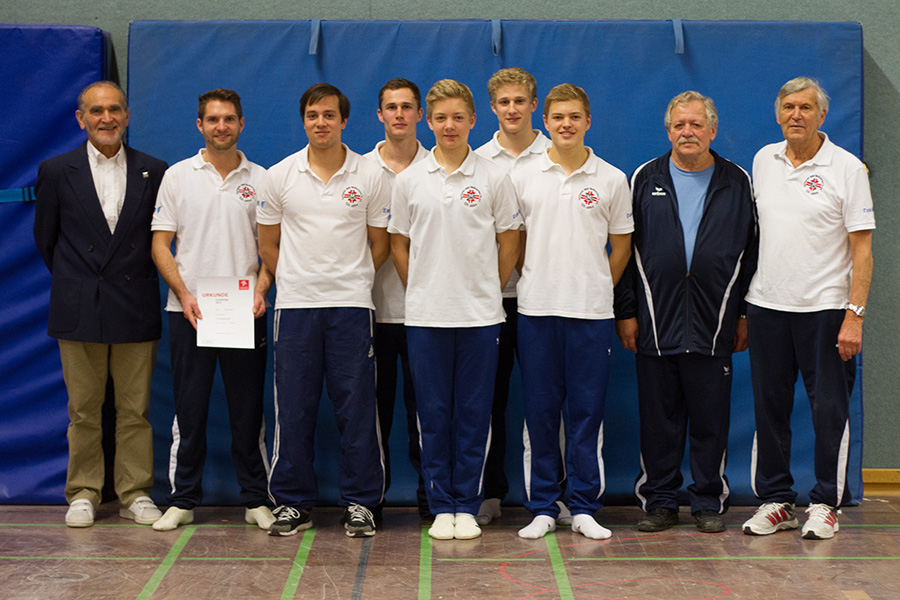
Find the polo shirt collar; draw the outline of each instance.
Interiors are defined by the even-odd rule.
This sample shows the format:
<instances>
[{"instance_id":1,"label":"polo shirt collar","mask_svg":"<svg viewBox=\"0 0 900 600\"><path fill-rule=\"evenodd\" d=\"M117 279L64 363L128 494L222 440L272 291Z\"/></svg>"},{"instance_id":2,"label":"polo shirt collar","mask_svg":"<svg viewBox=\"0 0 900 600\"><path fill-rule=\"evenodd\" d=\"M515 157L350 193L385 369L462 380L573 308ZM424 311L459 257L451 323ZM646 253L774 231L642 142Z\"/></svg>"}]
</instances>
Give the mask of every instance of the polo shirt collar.
<instances>
[{"instance_id":1,"label":"polo shirt collar","mask_svg":"<svg viewBox=\"0 0 900 600\"><path fill-rule=\"evenodd\" d=\"M826 166L832 163L835 147L834 143L830 141L829 137L825 132L819 131L818 133L822 136L823 142L815 156L803 164L807 164L821 166ZM780 160L791 164L791 161L786 157L787 144L786 140L776 145L775 157Z\"/></svg>"},{"instance_id":2,"label":"polo shirt collar","mask_svg":"<svg viewBox=\"0 0 900 600\"><path fill-rule=\"evenodd\" d=\"M453 174L458 173L468 176L474 174L475 163L477 159L475 154L470 145L468 148L468 153L462 164L460 166ZM425 159L426 163L426 167L429 172L433 173L444 168L437 162L435 155L435 147L430 151Z\"/></svg>"},{"instance_id":3,"label":"polo shirt collar","mask_svg":"<svg viewBox=\"0 0 900 600\"><path fill-rule=\"evenodd\" d=\"M340 175L347 172L355 172L357 167L359 156L352 152L346 144L342 143L342 147L345 151L345 160L343 164L332 177ZM304 172L311 172L308 158L309 144L297 153L297 157L296 164L299 171Z\"/></svg>"}]
</instances>

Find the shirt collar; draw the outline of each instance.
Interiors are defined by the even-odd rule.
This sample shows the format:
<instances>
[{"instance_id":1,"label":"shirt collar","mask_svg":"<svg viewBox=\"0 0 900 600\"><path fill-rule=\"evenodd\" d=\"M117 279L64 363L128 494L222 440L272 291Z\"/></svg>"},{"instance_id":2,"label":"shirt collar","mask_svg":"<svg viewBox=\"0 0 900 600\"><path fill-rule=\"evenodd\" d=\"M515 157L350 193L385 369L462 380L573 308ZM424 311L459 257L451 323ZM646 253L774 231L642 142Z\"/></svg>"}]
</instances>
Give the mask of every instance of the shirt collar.
<instances>
[{"instance_id":1,"label":"shirt collar","mask_svg":"<svg viewBox=\"0 0 900 600\"><path fill-rule=\"evenodd\" d=\"M205 148L200 148L196 154L190 159L190 163L193 168L197 170L208 168L216 169L211 162L206 161L203 156L203 152ZM240 157L240 162L237 168L228 174L250 170L250 162L243 153L242 151L238 150L238 153Z\"/></svg>"},{"instance_id":2,"label":"shirt collar","mask_svg":"<svg viewBox=\"0 0 900 600\"><path fill-rule=\"evenodd\" d=\"M126 158L124 148L124 144L120 144L119 149L113 157L108 158L104 155L89 141L87 143L88 155L91 166L95 168L102 164L112 163L116 166L124 169L126 165Z\"/></svg>"},{"instance_id":3,"label":"shirt collar","mask_svg":"<svg viewBox=\"0 0 900 600\"><path fill-rule=\"evenodd\" d=\"M597 166L597 160L591 147L585 146L588 152L588 156L583 164L570 175L571 176L580 173L584 173L590 175L596 174ZM564 173L561 166L551 160L548 153L550 146L548 146L541 154L539 165L542 171L547 171L555 167Z\"/></svg>"},{"instance_id":4,"label":"shirt collar","mask_svg":"<svg viewBox=\"0 0 900 600\"><path fill-rule=\"evenodd\" d=\"M476 156L470 145L468 148L468 153L462 164L460 166L453 174L458 173L468 176L473 173L476 160ZM427 164L427 170L432 173L439 170L444 169L437 161L434 154L436 146L428 154L427 158L425 159Z\"/></svg>"},{"instance_id":5,"label":"shirt collar","mask_svg":"<svg viewBox=\"0 0 900 600\"><path fill-rule=\"evenodd\" d=\"M356 170L359 156L350 150L343 142L342 146L345 151L345 160L341 167L332 177L348 172L353 172ZM297 153L297 157L296 164L299 171L304 172L311 172L308 158L309 150L309 144Z\"/></svg>"},{"instance_id":6,"label":"shirt collar","mask_svg":"<svg viewBox=\"0 0 900 600\"><path fill-rule=\"evenodd\" d=\"M822 137L823 143L814 156L803 164L808 164L812 165L823 166L831 164L834 153L835 146L828 136L825 132L820 131L818 132ZM791 165L791 161L786 157L787 144L786 140L777 144L775 150L775 157Z\"/></svg>"}]
</instances>

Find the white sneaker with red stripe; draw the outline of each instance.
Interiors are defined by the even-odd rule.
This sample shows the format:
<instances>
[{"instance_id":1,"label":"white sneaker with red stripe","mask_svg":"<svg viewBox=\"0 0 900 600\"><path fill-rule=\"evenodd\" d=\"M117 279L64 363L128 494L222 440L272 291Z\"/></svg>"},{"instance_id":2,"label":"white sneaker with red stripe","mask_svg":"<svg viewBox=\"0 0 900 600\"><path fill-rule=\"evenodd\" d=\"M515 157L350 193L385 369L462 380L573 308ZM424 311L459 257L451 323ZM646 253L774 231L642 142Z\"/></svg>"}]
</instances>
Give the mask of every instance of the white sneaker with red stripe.
<instances>
[{"instance_id":1,"label":"white sneaker with red stripe","mask_svg":"<svg viewBox=\"0 0 900 600\"><path fill-rule=\"evenodd\" d=\"M799 522L795 515L795 506L790 503L767 502L760 506L752 517L744 523L742 529L745 534L759 536L772 534L780 530L790 530L795 529L799 526Z\"/></svg>"},{"instance_id":2,"label":"white sneaker with red stripe","mask_svg":"<svg viewBox=\"0 0 900 600\"><path fill-rule=\"evenodd\" d=\"M838 513L839 515L841 510L836 510L825 504L811 504L806 511L810 515L802 530L802 537L805 539L829 539L833 537L835 533L839 531Z\"/></svg>"}]
</instances>

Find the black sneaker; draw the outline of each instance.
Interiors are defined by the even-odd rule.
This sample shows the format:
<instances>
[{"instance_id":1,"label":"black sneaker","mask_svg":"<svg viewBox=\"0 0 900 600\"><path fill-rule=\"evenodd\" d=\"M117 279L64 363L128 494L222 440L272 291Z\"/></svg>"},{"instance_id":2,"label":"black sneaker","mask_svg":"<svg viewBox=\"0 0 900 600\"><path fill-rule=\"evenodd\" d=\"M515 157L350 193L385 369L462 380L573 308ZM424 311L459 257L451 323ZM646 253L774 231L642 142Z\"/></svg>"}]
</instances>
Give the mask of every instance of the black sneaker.
<instances>
[{"instance_id":1,"label":"black sneaker","mask_svg":"<svg viewBox=\"0 0 900 600\"><path fill-rule=\"evenodd\" d=\"M725 523L721 516L716 511L709 509L706 509L691 513L695 519L697 529L703 533L719 533L725 531Z\"/></svg>"},{"instance_id":2,"label":"black sneaker","mask_svg":"<svg viewBox=\"0 0 900 600\"><path fill-rule=\"evenodd\" d=\"M341 522L346 530L346 535L350 537L366 537L375 535L376 531L373 513L367 508L358 504L352 504L345 509Z\"/></svg>"},{"instance_id":3,"label":"black sneaker","mask_svg":"<svg viewBox=\"0 0 900 600\"><path fill-rule=\"evenodd\" d=\"M312 527L311 515L308 510L285 506L279 506L271 512L276 519L269 529L270 535L277 536L287 536L294 535L298 532Z\"/></svg>"},{"instance_id":4,"label":"black sneaker","mask_svg":"<svg viewBox=\"0 0 900 600\"><path fill-rule=\"evenodd\" d=\"M659 507L651 510L644 515L637 523L637 530L644 532L659 532L671 528L679 523L678 511L669 508Z\"/></svg>"}]
</instances>

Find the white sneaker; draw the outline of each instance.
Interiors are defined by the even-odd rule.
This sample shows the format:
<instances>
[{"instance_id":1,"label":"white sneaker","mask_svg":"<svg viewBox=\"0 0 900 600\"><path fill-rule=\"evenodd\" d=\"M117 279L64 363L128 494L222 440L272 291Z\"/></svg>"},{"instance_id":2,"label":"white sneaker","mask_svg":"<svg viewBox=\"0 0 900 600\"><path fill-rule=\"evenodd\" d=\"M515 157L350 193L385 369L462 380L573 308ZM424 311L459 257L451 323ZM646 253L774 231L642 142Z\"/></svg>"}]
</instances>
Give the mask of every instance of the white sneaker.
<instances>
[{"instance_id":1,"label":"white sneaker","mask_svg":"<svg viewBox=\"0 0 900 600\"><path fill-rule=\"evenodd\" d=\"M68 527L78 528L89 527L94 524L94 516L95 512L92 503L86 499L75 499L70 505L65 516L65 522Z\"/></svg>"},{"instance_id":2,"label":"white sneaker","mask_svg":"<svg viewBox=\"0 0 900 600\"><path fill-rule=\"evenodd\" d=\"M474 515L467 513L455 513L454 536L455 539L465 540L478 538L483 534L476 520Z\"/></svg>"},{"instance_id":3,"label":"white sneaker","mask_svg":"<svg viewBox=\"0 0 900 600\"><path fill-rule=\"evenodd\" d=\"M753 517L744 522L742 528L744 534L761 536L768 535L780 530L788 530L797 529L799 522L795 515L795 506L790 503L767 502L761 505L756 511Z\"/></svg>"},{"instance_id":4,"label":"white sneaker","mask_svg":"<svg viewBox=\"0 0 900 600\"><path fill-rule=\"evenodd\" d=\"M811 504L806 511L810 516L802 529L802 537L805 539L829 539L833 537L835 533L839 531L838 513L839 515L841 510L836 510L825 504Z\"/></svg>"},{"instance_id":5,"label":"white sneaker","mask_svg":"<svg viewBox=\"0 0 900 600\"><path fill-rule=\"evenodd\" d=\"M556 523L560 525L566 525L571 526L573 521L572 515L566 504L561 501L562 500L557 500L556 503L560 510L558 517L556 519Z\"/></svg>"},{"instance_id":6,"label":"white sneaker","mask_svg":"<svg viewBox=\"0 0 900 600\"><path fill-rule=\"evenodd\" d=\"M501 500L498 498L488 498L483 500L479 508L478 513L475 517L476 523L481 526L490 524L492 520L501 517Z\"/></svg>"},{"instance_id":7,"label":"white sneaker","mask_svg":"<svg viewBox=\"0 0 900 600\"><path fill-rule=\"evenodd\" d=\"M173 530L182 525L186 525L192 523L194 518L193 510L189 509L183 509L173 506L167 509L166 513L152 524L152 528L157 531L168 531Z\"/></svg>"},{"instance_id":8,"label":"white sneaker","mask_svg":"<svg viewBox=\"0 0 900 600\"><path fill-rule=\"evenodd\" d=\"M260 528L264 530L269 530L271 526L275 521L275 518L271 511L268 507L263 505L255 508L245 508L245 522L249 524L255 524Z\"/></svg>"},{"instance_id":9,"label":"white sneaker","mask_svg":"<svg viewBox=\"0 0 900 600\"><path fill-rule=\"evenodd\" d=\"M150 498L146 496L140 496L128 508L120 508L119 514L121 518L134 520L137 524L150 525L156 522L162 516L161 512Z\"/></svg>"}]
</instances>

